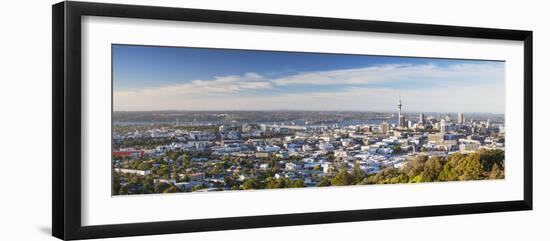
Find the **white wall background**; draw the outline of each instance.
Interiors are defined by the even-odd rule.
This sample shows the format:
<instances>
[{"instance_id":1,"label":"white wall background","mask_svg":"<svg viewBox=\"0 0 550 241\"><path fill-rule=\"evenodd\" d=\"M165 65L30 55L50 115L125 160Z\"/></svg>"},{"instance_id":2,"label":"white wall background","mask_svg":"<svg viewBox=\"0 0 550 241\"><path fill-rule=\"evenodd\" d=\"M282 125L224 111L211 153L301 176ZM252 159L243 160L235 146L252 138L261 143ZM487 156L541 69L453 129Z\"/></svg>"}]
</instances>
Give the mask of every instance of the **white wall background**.
<instances>
[{"instance_id":1,"label":"white wall background","mask_svg":"<svg viewBox=\"0 0 550 241\"><path fill-rule=\"evenodd\" d=\"M547 177L550 172L550 161L545 158L546 138L550 135L547 121L550 117L546 103L550 103L549 85L550 73L546 60L550 57L550 28L545 1L486 1L464 0L452 2L434 0L426 1L389 0L368 2L364 1L275 0L265 1L243 0L189 0L123 1L110 1L156 5L169 4L192 8L197 8L304 15L425 23L534 30L534 100L535 104L534 129L534 211L393 220L244 230L123 238L118 240L232 240L294 240L298 239L315 240L334 240L346 238L405 240L521 240L544 240L550 237L546 229L550 215L550 193L547 187ZM0 172L0 240L55 240L50 235L51 225L51 6L55 1L31 0L3 2L0 12L0 114L0 161L2 168Z\"/></svg>"}]
</instances>

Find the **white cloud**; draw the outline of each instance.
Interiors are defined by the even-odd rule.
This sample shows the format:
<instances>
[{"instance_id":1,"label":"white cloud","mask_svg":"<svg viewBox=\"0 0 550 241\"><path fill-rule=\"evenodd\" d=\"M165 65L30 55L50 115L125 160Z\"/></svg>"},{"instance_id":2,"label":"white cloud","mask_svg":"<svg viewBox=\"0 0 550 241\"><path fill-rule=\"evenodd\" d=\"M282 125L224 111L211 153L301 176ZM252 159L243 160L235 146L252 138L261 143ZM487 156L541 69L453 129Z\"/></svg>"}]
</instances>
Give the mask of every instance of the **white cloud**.
<instances>
[{"instance_id":1,"label":"white cloud","mask_svg":"<svg viewBox=\"0 0 550 241\"><path fill-rule=\"evenodd\" d=\"M443 67L429 64L415 65L382 65L363 68L303 73L271 80L254 73L248 73L241 76L231 76L217 77L211 80L196 80L182 84L137 90L116 91L114 98L115 110L271 110L275 109L302 110L361 110L394 111L398 94L402 95L405 111L442 111L483 112L504 112L504 71L502 63L482 63L480 64L456 64ZM294 93L271 92L281 86L289 87L293 85L340 85L349 87L338 90ZM395 81L420 81L430 80L431 88L394 89L387 87L371 87L367 84Z\"/></svg>"},{"instance_id":2,"label":"white cloud","mask_svg":"<svg viewBox=\"0 0 550 241\"><path fill-rule=\"evenodd\" d=\"M267 89L272 88L272 84L262 76L255 73L247 73L241 76L233 75L228 76L216 77L212 80L194 80L190 82L181 84L161 86L160 87L131 90L116 91L115 97L121 97L152 98L160 96L171 96L200 95L204 95L234 93L245 90L262 89Z\"/></svg>"},{"instance_id":3,"label":"white cloud","mask_svg":"<svg viewBox=\"0 0 550 241\"><path fill-rule=\"evenodd\" d=\"M295 85L299 84L318 85L348 84L363 85L383 82L387 81L430 80L438 79L442 81L449 80L457 80L469 78L502 79L504 73L502 64L498 63L486 62L488 63L468 64L456 64L445 67L439 66L432 64L420 64L416 65L410 64L392 64L372 66L363 68L350 69L326 71L308 72L273 80L276 85Z\"/></svg>"}]
</instances>

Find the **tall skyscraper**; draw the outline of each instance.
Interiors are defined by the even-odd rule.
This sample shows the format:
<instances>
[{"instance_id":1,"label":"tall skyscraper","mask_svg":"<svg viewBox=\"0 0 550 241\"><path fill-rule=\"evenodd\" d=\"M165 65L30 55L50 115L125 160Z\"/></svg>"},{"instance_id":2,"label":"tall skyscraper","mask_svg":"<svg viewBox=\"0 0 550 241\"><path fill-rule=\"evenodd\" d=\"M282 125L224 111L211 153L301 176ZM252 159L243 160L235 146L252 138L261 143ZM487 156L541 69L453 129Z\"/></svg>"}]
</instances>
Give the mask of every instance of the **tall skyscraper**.
<instances>
[{"instance_id":1,"label":"tall skyscraper","mask_svg":"<svg viewBox=\"0 0 550 241\"><path fill-rule=\"evenodd\" d=\"M464 121L464 117L463 113L459 112L457 118L458 124L462 124Z\"/></svg>"},{"instance_id":2,"label":"tall skyscraper","mask_svg":"<svg viewBox=\"0 0 550 241\"><path fill-rule=\"evenodd\" d=\"M407 122L405 118L405 116L401 115L399 118L399 127L404 128L407 126Z\"/></svg>"},{"instance_id":3,"label":"tall skyscraper","mask_svg":"<svg viewBox=\"0 0 550 241\"><path fill-rule=\"evenodd\" d=\"M425 115L422 113L420 113L419 116L419 123L424 124L426 123Z\"/></svg>"},{"instance_id":4,"label":"tall skyscraper","mask_svg":"<svg viewBox=\"0 0 550 241\"><path fill-rule=\"evenodd\" d=\"M442 133L446 133L446 121L445 119L441 119L440 124L440 132Z\"/></svg>"},{"instance_id":5,"label":"tall skyscraper","mask_svg":"<svg viewBox=\"0 0 550 241\"><path fill-rule=\"evenodd\" d=\"M387 134L389 131L389 124L386 122L382 123L380 126L380 130L382 133L383 134Z\"/></svg>"}]
</instances>

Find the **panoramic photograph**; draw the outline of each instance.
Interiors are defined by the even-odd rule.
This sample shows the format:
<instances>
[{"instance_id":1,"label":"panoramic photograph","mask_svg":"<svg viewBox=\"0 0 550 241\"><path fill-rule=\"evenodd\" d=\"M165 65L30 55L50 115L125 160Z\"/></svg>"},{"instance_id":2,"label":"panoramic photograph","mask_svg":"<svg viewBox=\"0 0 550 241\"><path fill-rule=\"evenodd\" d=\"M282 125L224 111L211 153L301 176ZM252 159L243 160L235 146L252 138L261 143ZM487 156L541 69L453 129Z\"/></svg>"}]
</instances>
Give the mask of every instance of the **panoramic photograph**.
<instances>
[{"instance_id":1,"label":"panoramic photograph","mask_svg":"<svg viewBox=\"0 0 550 241\"><path fill-rule=\"evenodd\" d=\"M334 188L338 186L395 184L499 180L505 177L505 61L321 53L132 45L112 44L112 156L111 195L122 195L231 191L294 188Z\"/></svg>"}]
</instances>

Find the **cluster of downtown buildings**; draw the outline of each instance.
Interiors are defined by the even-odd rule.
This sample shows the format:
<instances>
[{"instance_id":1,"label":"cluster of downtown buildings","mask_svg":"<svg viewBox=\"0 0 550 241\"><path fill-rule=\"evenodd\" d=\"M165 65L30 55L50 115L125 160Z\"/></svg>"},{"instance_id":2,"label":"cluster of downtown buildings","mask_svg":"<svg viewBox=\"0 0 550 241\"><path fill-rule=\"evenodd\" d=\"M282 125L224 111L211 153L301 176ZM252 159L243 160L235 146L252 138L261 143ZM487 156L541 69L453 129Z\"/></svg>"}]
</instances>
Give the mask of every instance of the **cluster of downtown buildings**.
<instances>
[{"instance_id":1,"label":"cluster of downtown buildings","mask_svg":"<svg viewBox=\"0 0 550 241\"><path fill-rule=\"evenodd\" d=\"M379 123L345 125L341 123L322 124L264 123L195 124L191 126L185 124L159 125L139 125L133 130L117 131L113 132L113 143L122 143L129 140L172 140L152 147L118 145L113 151L113 171L120 174L154 177L154 183L168 183L178 188L181 192L224 190L234 189L227 181L229 176L240 184L248 179L257 177L259 173L269 170L273 179L286 178L292 180L302 180L305 186L317 186L322 177L334 175L344 166L349 170L357 166L368 175L375 174L384 168L401 168L412 158L418 155L437 156L447 156L456 152L466 153L475 151L481 148L505 150L505 132L503 120L475 119L469 118L462 113L429 115L421 113L406 115L402 113L401 99L399 100L397 114L388 114L388 119ZM212 168L219 168L220 163L231 159L246 160L246 165L235 162L212 175ZM153 163L150 170L129 167L129 163L136 160ZM163 178L152 170L162 165L169 166L174 172ZM191 164L182 169L181 160L173 160L167 153L184 153L178 159L186 157ZM275 162L277 167L273 173ZM121 185L125 184L123 178Z\"/></svg>"}]
</instances>

